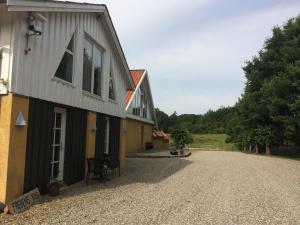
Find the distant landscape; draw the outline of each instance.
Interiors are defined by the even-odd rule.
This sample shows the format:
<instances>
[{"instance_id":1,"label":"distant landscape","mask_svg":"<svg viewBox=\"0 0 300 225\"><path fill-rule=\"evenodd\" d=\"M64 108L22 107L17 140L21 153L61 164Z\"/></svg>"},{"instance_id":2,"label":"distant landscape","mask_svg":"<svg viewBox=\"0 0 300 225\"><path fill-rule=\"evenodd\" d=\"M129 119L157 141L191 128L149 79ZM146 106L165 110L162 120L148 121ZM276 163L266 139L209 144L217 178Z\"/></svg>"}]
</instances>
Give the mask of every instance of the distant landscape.
<instances>
[{"instance_id":1,"label":"distant landscape","mask_svg":"<svg viewBox=\"0 0 300 225\"><path fill-rule=\"evenodd\" d=\"M190 147L221 148L225 150L233 149L270 155L286 155L299 157L300 153L300 44L300 16L289 20L282 26L277 26L273 28L272 36L266 40L264 46L253 59L247 62L243 68L246 79L244 91L233 107L222 107L216 110L210 110L203 115L189 114L178 115L176 111L169 116L157 107L156 112L158 123L158 128L168 133L179 127L183 127L193 134L193 142Z\"/></svg>"}]
</instances>

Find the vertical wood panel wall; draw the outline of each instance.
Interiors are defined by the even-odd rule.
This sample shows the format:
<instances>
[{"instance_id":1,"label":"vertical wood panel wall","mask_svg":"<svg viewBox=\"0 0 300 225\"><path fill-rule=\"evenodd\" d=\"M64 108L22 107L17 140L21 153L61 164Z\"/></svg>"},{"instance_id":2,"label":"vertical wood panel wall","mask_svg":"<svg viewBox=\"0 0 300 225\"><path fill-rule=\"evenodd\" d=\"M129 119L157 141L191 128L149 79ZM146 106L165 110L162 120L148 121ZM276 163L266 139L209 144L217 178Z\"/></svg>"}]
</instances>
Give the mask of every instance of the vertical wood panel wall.
<instances>
[{"instance_id":1,"label":"vertical wood panel wall","mask_svg":"<svg viewBox=\"0 0 300 225\"><path fill-rule=\"evenodd\" d=\"M85 156L86 140L87 118L87 112L83 110L73 108L67 110L66 134L65 154L64 161L64 181L69 185L75 183L84 179L85 165Z\"/></svg>"},{"instance_id":2,"label":"vertical wood panel wall","mask_svg":"<svg viewBox=\"0 0 300 225\"><path fill-rule=\"evenodd\" d=\"M109 117L110 121L109 140L109 157L113 160L115 164L119 164L119 158L120 138L120 125L121 119L117 117ZM106 115L98 113L97 116L97 125L96 142L96 146L95 157L103 157L105 146L105 123L106 123L105 119Z\"/></svg>"},{"instance_id":3,"label":"vertical wood panel wall","mask_svg":"<svg viewBox=\"0 0 300 225\"><path fill-rule=\"evenodd\" d=\"M51 157L51 150L53 135L54 106L54 104L49 102L39 100L31 98L29 101L29 116L28 127L27 144L26 157L25 168L24 189L24 193L36 187L39 188L41 193L44 194L47 192L47 186L49 177L49 173Z\"/></svg>"},{"instance_id":4,"label":"vertical wood panel wall","mask_svg":"<svg viewBox=\"0 0 300 225\"><path fill-rule=\"evenodd\" d=\"M113 46L110 33L108 33L105 23L94 13L86 13L56 12L42 13L49 21L42 24L43 32L41 36L37 37L31 37L29 43L31 50L29 54L25 55L24 50L26 47L27 20L28 14L20 12L14 20L14 29L13 68L11 84L11 91L18 94L45 100L74 107L125 118L125 107L124 109L125 96L128 80L127 75L122 68L123 68L118 59L119 58ZM102 81L102 100L91 95L87 95L82 92L83 54L83 46L85 33L91 36L104 50ZM74 64L73 85L67 85L54 79L54 75L74 31L76 38ZM110 102L108 98L109 76L110 67L114 68L113 69L117 100L117 104Z\"/></svg>"},{"instance_id":5,"label":"vertical wood panel wall","mask_svg":"<svg viewBox=\"0 0 300 225\"><path fill-rule=\"evenodd\" d=\"M119 166L120 161L119 157L120 147L120 125L121 119L117 117L110 117L110 126L109 145L109 154L114 163L115 166Z\"/></svg>"},{"instance_id":6,"label":"vertical wood panel wall","mask_svg":"<svg viewBox=\"0 0 300 225\"><path fill-rule=\"evenodd\" d=\"M48 190L47 186L49 182L49 176L53 136L54 108L56 104L49 102L36 99L30 97L29 104L29 111L27 143L25 168L24 189L24 193L36 187L38 187L42 194L46 194ZM56 105L60 107L64 107L67 111L66 132L64 166L64 181L69 185L84 179L85 165L86 130L87 128L87 111L76 108L72 108L60 105Z\"/></svg>"}]
</instances>

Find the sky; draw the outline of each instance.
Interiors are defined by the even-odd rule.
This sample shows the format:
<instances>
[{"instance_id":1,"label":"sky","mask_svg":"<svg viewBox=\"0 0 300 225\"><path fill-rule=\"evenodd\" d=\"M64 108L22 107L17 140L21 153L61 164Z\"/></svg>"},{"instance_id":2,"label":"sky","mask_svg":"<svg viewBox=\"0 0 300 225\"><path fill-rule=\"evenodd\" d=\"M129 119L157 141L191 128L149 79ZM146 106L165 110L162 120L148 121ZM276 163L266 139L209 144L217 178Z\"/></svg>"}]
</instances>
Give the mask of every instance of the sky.
<instances>
[{"instance_id":1,"label":"sky","mask_svg":"<svg viewBox=\"0 0 300 225\"><path fill-rule=\"evenodd\" d=\"M272 28L276 25L282 26L285 21L300 14L300 0L254 0L250 1L230 0L163 0L157 1L135 0L74 0L72 1L106 4L108 8L127 60L130 69L139 69L144 68L148 71L155 107L169 114L175 111L179 114L202 114L210 109L214 110L222 106L233 106L244 90L245 79L242 68L247 60L251 59L263 46L265 39L271 36Z\"/></svg>"}]
</instances>

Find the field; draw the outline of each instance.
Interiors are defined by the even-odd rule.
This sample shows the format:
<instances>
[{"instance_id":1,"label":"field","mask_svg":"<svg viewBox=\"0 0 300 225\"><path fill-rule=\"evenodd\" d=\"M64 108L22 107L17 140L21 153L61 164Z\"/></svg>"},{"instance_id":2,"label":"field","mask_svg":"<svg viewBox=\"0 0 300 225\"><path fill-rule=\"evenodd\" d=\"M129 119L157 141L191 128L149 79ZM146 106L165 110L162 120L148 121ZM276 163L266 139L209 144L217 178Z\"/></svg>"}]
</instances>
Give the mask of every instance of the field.
<instances>
[{"instance_id":1,"label":"field","mask_svg":"<svg viewBox=\"0 0 300 225\"><path fill-rule=\"evenodd\" d=\"M190 148L197 148L205 150L225 150L229 151L236 150L232 144L224 142L226 141L227 135L225 134L193 134L193 142L194 143L190 144Z\"/></svg>"}]
</instances>

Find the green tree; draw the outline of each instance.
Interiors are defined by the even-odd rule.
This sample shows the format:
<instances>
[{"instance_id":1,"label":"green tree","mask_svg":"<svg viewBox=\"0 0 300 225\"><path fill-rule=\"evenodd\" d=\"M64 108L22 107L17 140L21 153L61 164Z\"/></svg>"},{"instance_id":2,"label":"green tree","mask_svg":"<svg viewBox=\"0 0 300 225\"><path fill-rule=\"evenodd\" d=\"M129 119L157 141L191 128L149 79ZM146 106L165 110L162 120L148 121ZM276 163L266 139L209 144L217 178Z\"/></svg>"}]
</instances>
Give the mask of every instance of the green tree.
<instances>
[{"instance_id":1,"label":"green tree","mask_svg":"<svg viewBox=\"0 0 300 225\"><path fill-rule=\"evenodd\" d=\"M171 137L176 147L176 149L178 149L193 142L193 138L191 134L185 127L181 126L175 126L171 131Z\"/></svg>"}]
</instances>

